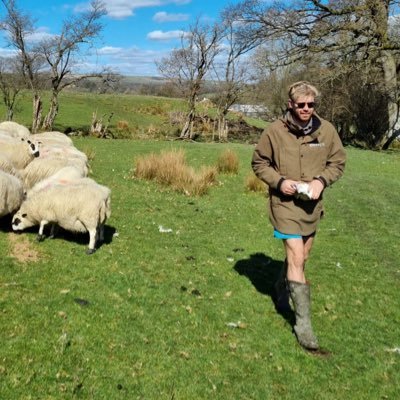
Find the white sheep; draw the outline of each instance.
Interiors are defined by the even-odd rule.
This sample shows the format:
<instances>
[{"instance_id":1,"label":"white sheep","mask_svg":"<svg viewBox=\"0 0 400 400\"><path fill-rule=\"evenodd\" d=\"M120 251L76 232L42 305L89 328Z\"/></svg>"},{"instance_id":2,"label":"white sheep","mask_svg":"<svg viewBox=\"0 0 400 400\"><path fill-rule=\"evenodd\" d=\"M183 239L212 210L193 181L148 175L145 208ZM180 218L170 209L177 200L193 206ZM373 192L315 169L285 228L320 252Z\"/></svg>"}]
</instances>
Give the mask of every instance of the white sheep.
<instances>
[{"instance_id":1,"label":"white sheep","mask_svg":"<svg viewBox=\"0 0 400 400\"><path fill-rule=\"evenodd\" d=\"M24 126L13 121L4 121L0 123L0 132L7 134L12 137L17 138L28 138L30 134L30 133L29 129Z\"/></svg>"},{"instance_id":2,"label":"white sheep","mask_svg":"<svg viewBox=\"0 0 400 400\"><path fill-rule=\"evenodd\" d=\"M39 156L39 150L38 143L23 139L16 139L10 142L2 142L0 146L0 153L7 157L12 164L16 169L22 169L26 167L34 158Z\"/></svg>"},{"instance_id":3,"label":"white sheep","mask_svg":"<svg viewBox=\"0 0 400 400\"><path fill-rule=\"evenodd\" d=\"M20 171L15 168L10 160L7 155L5 155L0 152L0 170L9 174L15 176L20 179L21 179L21 176Z\"/></svg>"},{"instance_id":4,"label":"white sheep","mask_svg":"<svg viewBox=\"0 0 400 400\"><path fill-rule=\"evenodd\" d=\"M56 156L71 159L78 159L82 160L86 163L88 163L88 158L85 153L77 149L76 147L72 146L57 144L58 145L51 144L53 145L40 144L39 142L40 156L41 158L52 157Z\"/></svg>"},{"instance_id":5,"label":"white sheep","mask_svg":"<svg viewBox=\"0 0 400 400\"><path fill-rule=\"evenodd\" d=\"M88 232L90 238L87 250L87 254L92 254L96 249L97 241L104 241L104 224L111 214L110 201L111 190L108 188L91 180L87 182L81 182L77 184L59 185L53 185L45 189L34 193L22 203L20 208L14 216L12 222L12 226L13 230L18 231L23 230L32 226L40 225L37 239L40 241L44 239L43 229L48 223L57 224L64 229L75 232Z\"/></svg>"},{"instance_id":6,"label":"white sheep","mask_svg":"<svg viewBox=\"0 0 400 400\"><path fill-rule=\"evenodd\" d=\"M57 131L51 131L47 132L43 132L31 135L30 137L32 140L36 140L41 142L46 145L62 145L73 146L73 141L68 136L61 132Z\"/></svg>"},{"instance_id":7,"label":"white sheep","mask_svg":"<svg viewBox=\"0 0 400 400\"><path fill-rule=\"evenodd\" d=\"M43 180L50 177L65 167L73 167L79 171L80 178L88 175L89 170L87 164L83 160L71 158L71 159L60 157L38 157L31 162L20 172L23 180L24 186L27 190L31 189L34 185Z\"/></svg>"},{"instance_id":8,"label":"white sheep","mask_svg":"<svg viewBox=\"0 0 400 400\"><path fill-rule=\"evenodd\" d=\"M15 143L17 139L18 141L19 139L9 135L7 132L0 131L0 144L5 143L3 142L8 142Z\"/></svg>"},{"instance_id":9,"label":"white sheep","mask_svg":"<svg viewBox=\"0 0 400 400\"><path fill-rule=\"evenodd\" d=\"M15 211L20 207L24 197L24 194L22 182L16 177L5 172L0 170L0 217L7 215Z\"/></svg>"},{"instance_id":10,"label":"white sheep","mask_svg":"<svg viewBox=\"0 0 400 400\"><path fill-rule=\"evenodd\" d=\"M74 183L80 179L85 177L81 170L80 170L74 166L65 166L53 174L46 178L38 182L31 187L28 191L26 195L29 198L32 194L45 189L53 185L64 185ZM30 165L35 162L34 160Z\"/></svg>"}]
</instances>

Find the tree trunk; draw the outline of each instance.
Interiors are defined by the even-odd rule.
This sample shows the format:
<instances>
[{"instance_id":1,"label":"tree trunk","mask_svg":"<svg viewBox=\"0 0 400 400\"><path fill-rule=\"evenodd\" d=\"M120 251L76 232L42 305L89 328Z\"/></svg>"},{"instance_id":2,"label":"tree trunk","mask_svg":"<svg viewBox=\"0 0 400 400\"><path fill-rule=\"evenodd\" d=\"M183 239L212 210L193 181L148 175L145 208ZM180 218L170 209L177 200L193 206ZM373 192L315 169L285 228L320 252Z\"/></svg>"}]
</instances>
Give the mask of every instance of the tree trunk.
<instances>
[{"instance_id":1,"label":"tree trunk","mask_svg":"<svg viewBox=\"0 0 400 400\"><path fill-rule=\"evenodd\" d=\"M31 132L33 133L37 133L41 123L42 115L42 102L39 94L35 92L33 99L33 116Z\"/></svg>"},{"instance_id":2,"label":"tree trunk","mask_svg":"<svg viewBox=\"0 0 400 400\"><path fill-rule=\"evenodd\" d=\"M11 121L13 120L14 112L13 107L8 107L7 110L7 121Z\"/></svg>"},{"instance_id":3,"label":"tree trunk","mask_svg":"<svg viewBox=\"0 0 400 400\"><path fill-rule=\"evenodd\" d=\"M58 100L58 92L54 91L53 91L50 105L49 110L46 116L43 121L42 125L42 129L45 131L51 131L53 127L54 121L56 117L58 114L59 107Z\"/></svg>"},{"instance_id":4,"label":"tree trunk","mask_svg":"<svg viewBox=\"0 0 400 400\"><path fill-rule=\"evenodd\" d=\"M387 149L394 139L398 136L400 127L399 118L399 110L397 82L396 63L392 53L388 51L384 51L382 57L382 66L384 77L386 93L388 93L388 125L387 130L382 138L380 145L382 149Z\"/></svg>"},{"instance_id":5,"label":"tree trunk","mask_svg":"<svg viewBox=\"0 0 400 400\"><path fill-rule=\"evenodd\" d=\"M193 109L191 109L188 114L184 125L181 131L180 138L183 139L191 139L193 134L193 124L195 116L195 110Z\"/></svg>"}]
</instances>

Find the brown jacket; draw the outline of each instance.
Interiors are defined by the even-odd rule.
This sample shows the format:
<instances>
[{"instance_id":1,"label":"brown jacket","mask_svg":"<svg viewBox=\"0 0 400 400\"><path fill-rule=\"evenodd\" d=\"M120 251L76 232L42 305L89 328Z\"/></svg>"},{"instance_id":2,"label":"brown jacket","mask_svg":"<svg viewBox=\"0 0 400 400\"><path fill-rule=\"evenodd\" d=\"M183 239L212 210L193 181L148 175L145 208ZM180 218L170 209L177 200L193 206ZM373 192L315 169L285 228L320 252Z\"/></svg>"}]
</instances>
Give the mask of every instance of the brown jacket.
<instances>
[{"instance_id":1,"label":"brown jacket","mask_svg":"<svg viewBox=\"0 0 400 400\"><path fill-rule=\"evenodd\" d=\"M326 188L342 176L345 165L346 155L337 132L331 123L314 114L312 118L313 126L310 134L304 135L302 130L294 121L289 111L283 118L272 123L264 131L254 151L252 162L252 167L256 175L269 186L270 202L270 220L273 226L281 232L288 234L299 234L305 236L315 232L323 211L322 197L318 200L301 200L291 196L286 196L280 192L280 185L284 179L291 179L296 181L309 182L318 176L324 183Z\"/></svg>"}]
</instances>

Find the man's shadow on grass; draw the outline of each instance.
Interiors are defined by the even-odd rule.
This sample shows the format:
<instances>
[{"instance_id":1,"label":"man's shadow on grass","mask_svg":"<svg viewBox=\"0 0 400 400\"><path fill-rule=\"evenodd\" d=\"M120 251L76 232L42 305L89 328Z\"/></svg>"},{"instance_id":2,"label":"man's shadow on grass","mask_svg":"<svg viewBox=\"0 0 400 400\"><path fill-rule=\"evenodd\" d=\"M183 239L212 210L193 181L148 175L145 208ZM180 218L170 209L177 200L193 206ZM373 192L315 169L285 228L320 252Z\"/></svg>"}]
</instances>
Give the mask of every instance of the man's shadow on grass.
<instances>
[{"instance_id":1,"label":"man's shadow on grass","mask_svg":"<svg viewBox=\"0 0 400 400\"><path fill-rule=\"evenodd\" d=\"M279 277L284 267L284 262L282 261L276 260L267 256L263 253L250 254L250 258L237 261L233 269L240 275L246 276L250 281L259 293L269 296L274 304L276 310L289 324L293 326L295 321L294 311L286 307L282 308L278 303L274 287L275 283Z\"/></svg>"}]
</instances>

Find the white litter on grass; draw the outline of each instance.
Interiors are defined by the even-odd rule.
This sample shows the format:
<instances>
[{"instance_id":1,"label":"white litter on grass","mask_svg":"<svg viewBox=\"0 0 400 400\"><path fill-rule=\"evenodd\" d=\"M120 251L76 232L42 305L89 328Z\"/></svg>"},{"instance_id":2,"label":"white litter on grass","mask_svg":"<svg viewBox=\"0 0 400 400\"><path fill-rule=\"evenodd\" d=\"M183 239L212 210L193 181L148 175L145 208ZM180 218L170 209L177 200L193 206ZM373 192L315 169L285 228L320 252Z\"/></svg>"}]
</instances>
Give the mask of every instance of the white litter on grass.
<instances>
[{"instance_id":1,"label":"white litter on grass","mask_svg":"<svg viewBox=\"0 0 400 400\"><path fill-rule=\"evenodd\" d=\"M159 225L158 228L160 233L171 233L174 231L170 228L166 228L161 225Z\"/></svg>"},{"instance_id":2,"label":"white litter on grass","mask_svg":"<svg viewBox=\"0 0 400 400\"><path fill-rule=\"evenodd\" d=\"M400 348L398 347L396 347L392 349L387 349L386 351L394 353L400 354Z\"/></svg>"},{"instance_id":3,"label":"white litter on grass","mask_svg":"<svg viewBox=\"0 0 400 400\"><path fill-rule=\"evenodd\" d=\"M119 237L119 233L117 230L113 235L113 237Z\"/></svg>"},{"instance_id":4,"label":"white litter on grass","mask_svg":"<svg viewBox=\"0 0 400 400\"><path fill-rule=\"evenodd\" d=\"M228 327L232 328L245 329L247 325L244 323L240 321L236 322L230 322L226 324Z\"/></svg>"},{"instance_id":5,"label":"white litter on grass","mask_svg":"<svg viewBox=\"0 0 400 400\"><path fill-rule=\"evenodd\" d=\"M234 261L234 258L232 257L227 257L227 261L232 262Z\"/></svg>"},{"instance_id":6,"label":"white litter on grass","mask_svg":"<svg viewBox=\"0 0 400 400\"><path fill-rule=\"evenodd\" d=\"M336 265L337 268L343 268L340 262L337 262Z\"/></svg>"}]
</instances>

